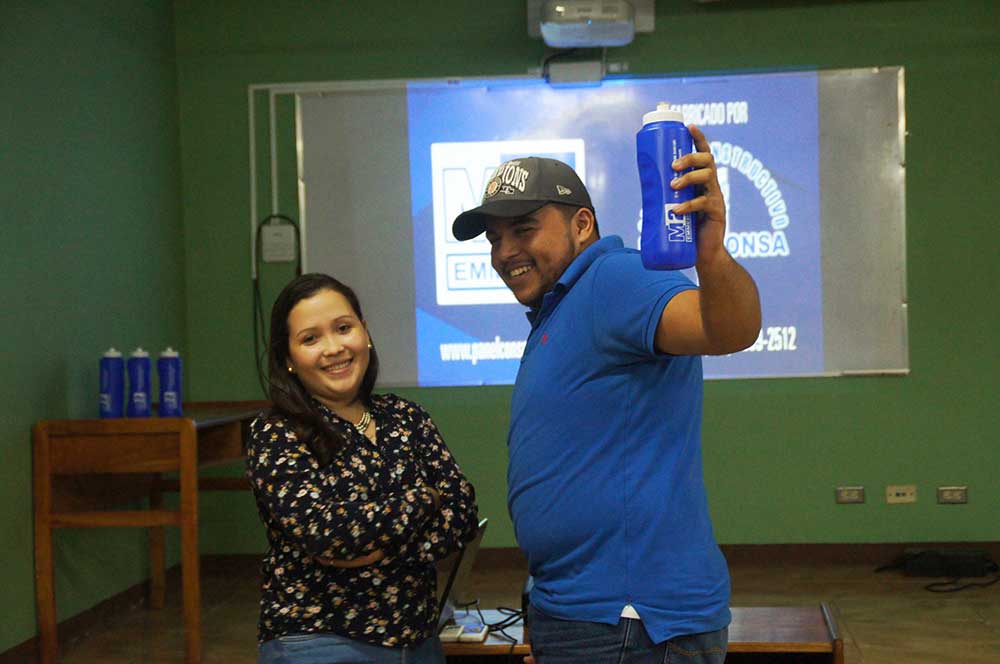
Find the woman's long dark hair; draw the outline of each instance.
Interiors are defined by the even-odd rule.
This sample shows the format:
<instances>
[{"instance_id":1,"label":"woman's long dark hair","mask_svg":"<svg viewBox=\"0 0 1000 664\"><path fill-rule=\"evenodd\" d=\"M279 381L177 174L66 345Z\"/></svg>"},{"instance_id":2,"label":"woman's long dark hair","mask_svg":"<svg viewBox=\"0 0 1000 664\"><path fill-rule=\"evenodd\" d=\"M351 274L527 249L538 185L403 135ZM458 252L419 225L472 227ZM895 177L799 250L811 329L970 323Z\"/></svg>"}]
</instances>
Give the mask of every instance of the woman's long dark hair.
<instances>
[{"instance_id":1,"label":"woman's long dark hair","mask_svg":"<svg viewBox=\"0 0 1000 664\"><path fill-rule=\"evenodd\" d=\"M309 273L297 277L282 290L272 307L268 356L268 374L269 394L273 405L272 412L288 419L299 439L307 444L323 465L327 464L345 443L344 438L328 424L314 400L295 374L289 372L289 340L288 317L291 311L299 302L325 290L330 290L340 294L347 300L359 320L364 321L359 301L354 290L327 274ZM359 386L358 397L367 408L371 406L371 395L377 379L379 364L376 349L371 347L368 367Z\"/></svg>"}]
</instances>

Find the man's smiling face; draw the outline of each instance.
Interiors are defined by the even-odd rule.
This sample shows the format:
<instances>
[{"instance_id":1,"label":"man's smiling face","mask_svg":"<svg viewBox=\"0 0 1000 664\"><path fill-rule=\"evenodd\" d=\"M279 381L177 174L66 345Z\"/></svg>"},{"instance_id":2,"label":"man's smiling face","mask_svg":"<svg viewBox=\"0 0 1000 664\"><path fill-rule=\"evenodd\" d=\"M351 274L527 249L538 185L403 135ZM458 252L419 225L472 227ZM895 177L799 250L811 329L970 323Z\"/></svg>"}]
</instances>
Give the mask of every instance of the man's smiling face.
<instances>
[{"instance_id":1,"label":"man's smiling face","mask_svg":"<svg viewBox=\"0 0 1000 664\"><path fill-rule=\"evenodd\" d=\"M493 219L487 223L486 236L491 245L491 264L520 303L533 308L538 308L545 293L553 289L565 270L582 249L580 242L573 230L572 217L568 217L557 205L548 204L522 217Z\"/></svg>"}]
</instances>

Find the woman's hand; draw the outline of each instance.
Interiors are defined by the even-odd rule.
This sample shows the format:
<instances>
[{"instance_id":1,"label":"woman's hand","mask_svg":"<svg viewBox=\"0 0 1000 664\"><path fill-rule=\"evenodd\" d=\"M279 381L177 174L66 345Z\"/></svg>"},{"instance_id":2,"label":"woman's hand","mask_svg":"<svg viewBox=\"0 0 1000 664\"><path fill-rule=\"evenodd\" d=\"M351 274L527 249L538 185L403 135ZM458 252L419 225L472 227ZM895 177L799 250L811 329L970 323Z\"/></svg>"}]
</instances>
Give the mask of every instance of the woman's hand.
<instances>
[{"instance_id":1,"label":"woman's hand","mask_svg":"<svg viewBox=\"0 0 1000 664\"><path fill-rule=\"evenodd\" d=\"M348 560L337 559L320 556L316 556L312 559L322 565L339 568L356 568L371 565L383 559L386 554L380 549L361 557Z\"/></svg>"},{"instance_id":2,"label":"woman's hand","mask_svg":"<svg viewBox=\"0 0 1000 664\"><path fill-rule=\"evenodd\" d=\"M373 565L385 558L384 550L378 549L366 555L348 560L331 558L323 556L314 556L313 560L322 565L331 567L342 568L355 568ZM440 494L436 489L429 485L423 485L421 488L425 489L431 496L433 503L435 512L440 508L441 500Z\"/></svg>"}]
</instances>

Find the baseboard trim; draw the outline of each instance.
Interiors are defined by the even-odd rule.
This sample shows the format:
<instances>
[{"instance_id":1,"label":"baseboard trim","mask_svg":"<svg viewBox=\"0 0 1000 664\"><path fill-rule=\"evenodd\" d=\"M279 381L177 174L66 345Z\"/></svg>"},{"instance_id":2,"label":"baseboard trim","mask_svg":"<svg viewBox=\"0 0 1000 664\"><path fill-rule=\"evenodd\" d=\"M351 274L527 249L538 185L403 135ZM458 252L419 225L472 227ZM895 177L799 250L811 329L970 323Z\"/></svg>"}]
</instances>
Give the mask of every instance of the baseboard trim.
<instances>
[{"instance_id":1,"label":"baseboard trim","mask_svg":"<svg viewBox=\"0 0 1000 664\"><path fill-rule=\"evenodd\" d=\"M970 541L964 542L849 543L744 544L720 545L729 565L770 562L792 563L884 565L898 560L907 548L942 549L972 548L987 550L994 559L1000 560L1000 541Z\"/></svg>"}]
</instances>

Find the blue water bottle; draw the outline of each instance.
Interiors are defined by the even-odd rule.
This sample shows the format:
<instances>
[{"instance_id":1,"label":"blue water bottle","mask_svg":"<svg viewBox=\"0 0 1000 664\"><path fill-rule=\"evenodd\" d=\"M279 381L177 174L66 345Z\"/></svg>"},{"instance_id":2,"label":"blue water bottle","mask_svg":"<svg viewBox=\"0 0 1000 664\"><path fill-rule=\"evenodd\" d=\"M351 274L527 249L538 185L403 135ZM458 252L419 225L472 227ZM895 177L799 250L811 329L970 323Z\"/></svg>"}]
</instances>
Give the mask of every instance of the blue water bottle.
<instances>
[{"instance_id":1,"label":"blue water bottle","mask_svg":"<svg viewBox=\"0 0 1000 664\"><path fill-rule=\"evenodd\" d=\"M128 417L150 417L150 370L151 366L148 352L144 351L141 347L134 350L127 361L127 366L129 381L129 398L126 409Z\"/></svg>"},{"instance_id":2,"label":"blue water bottle","mask_svg":"<svg viewBox=\"0 0 1000 664\"><path fill-rule=\"evenodd\" d=\"M157 366L159 385L159 402L158 413L160 417L178 417L182 416L181 383L181 360L178 352L169 346L161 352L157 362Z\"/></svg>"},{"instance_id":3,"label":"blue water bottle","mask_svg":"<svg viewBox=\"0 0 1000 664\"><path fill-rule=\"evenodd\" d=\"M656 110L643 115L643 126L636 136L637 160L642 196L642 224L640 252L644 268L655 270L672 270L689 268L695 264L697 256L695 215L691 213L680 215L673 214L674 207L695 197L694 185L676 191L670 187L670 181L683 174L671 168L672 161L684 155L694 152L693 140L684 122L680 111L670 109L669 104L661 101Z\"/></svg>"},{"instance_id":4,"label":"blue water bottle","mask_svg":"<svg viewBox=\"0 0 1000 664\"><path fill-rule=\"evenodd\" d=\"M112 347L101 358L100 367L99 417L104 418L122 418L124 402L124 361L121 353Z\"/></svg>"}]
</instances>

